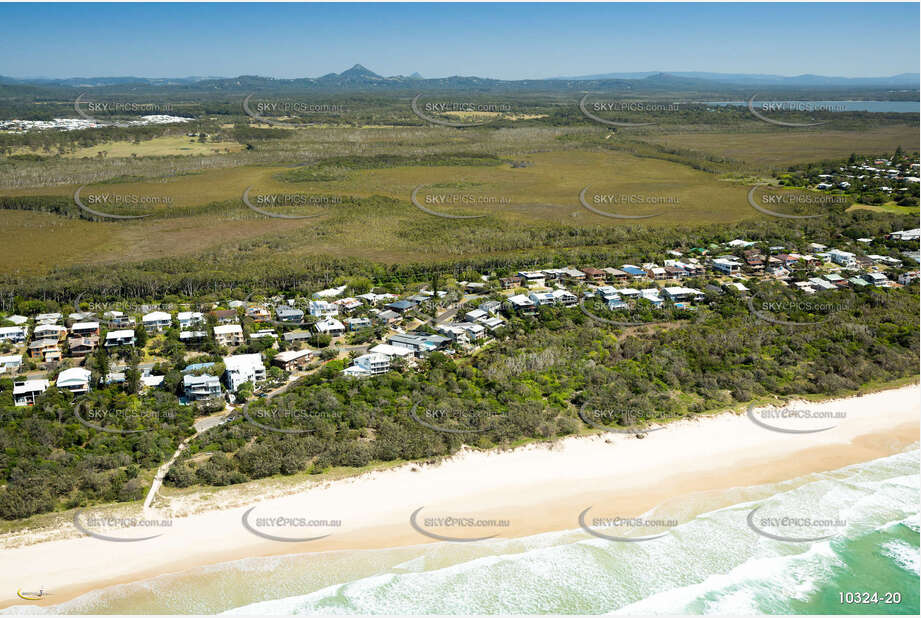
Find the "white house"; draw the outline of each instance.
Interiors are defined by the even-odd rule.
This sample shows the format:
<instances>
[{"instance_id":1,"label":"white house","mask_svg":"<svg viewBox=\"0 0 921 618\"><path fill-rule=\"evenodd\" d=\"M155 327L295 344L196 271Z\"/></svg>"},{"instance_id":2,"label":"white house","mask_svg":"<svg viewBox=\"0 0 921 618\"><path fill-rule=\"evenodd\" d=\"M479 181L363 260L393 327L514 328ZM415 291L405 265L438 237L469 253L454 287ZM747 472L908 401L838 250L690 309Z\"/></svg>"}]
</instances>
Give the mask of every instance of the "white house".
<instances>
[{"instance_id":1,"label":"white house","mask_svg":"<svg viewBox=\"0 0 921 618\"><path fill-rule=\"evenodd\" d=\"M338 306L332 303L322 300L314 300L309 302L309 311L311 316L321 318L335 316L339 314Z\"/></svg>"},{"instance_id":2,"label":"white house","mask_svg":"<svg viewBox=\"0 0 921 618\"><path fill-rule=\"evenodd\" d=\"M14 406L30 406L34 404L38 396L42 394L50 385L49 381L45 379L34 379L30 380L26 380L14 383L13 390Z\"/></svg>"},{"instance_id":3,"label":"white house","mask_svg":"<svg viewBox=\"0 0 921 618\"><path fill-rule=\"evenodd\" d=\"M169 327L171 323L171 318L170 314L162 311L155 311L142 316L142 322L143 326L148 333L157 332L161 332Z\"/></svg>"},{"instance_id":4,"label":"white house","mask_svg":"<svg viewBox=\"0 0 921 618\"><path fill-rule=\"evenodd\" d=\"M697 289L684 287L667 287L663 289L663 294L674 302L691 301L701 300L705 297L704 293Z\"/></svg>"},{"instance_id":5,"label":"white house","mask_svg":"<svg viewBox=\"0 0 921 618\"><path fill-rule=\"evenodd\" d=\"M197 375L188 374L183 376L183 390L186 398L191 401L196 401L216 397L221 395L221 385L218 377L209 374Z\"/></svg>"},{"instance_id":6,"label":"white house","mask_svg":"<svg viewBox=\"0 0 921 618\"><path fill-rule=\"evenodd\" d=\"M26 338L26 328L22 326L14 326L10 327L0 327L0 341L7 341L18 344L20 343L24 343Z\"/></svg>"},{"instance_id":7,"label":"white house","mask_svg":"<svg viewBox=\"0 0 921 618\"><path fill-rule=\"evenodd\" d=\"M266 370L262 360L261 354L247 354L228 356L223 358L225 369L224 377L228 390L235 392L241 385L247 382L251 382L254 384L259 381L265 380L266 376Z\"/></svg>"},{"instance_id":8,"label":"white house","mask_svg":"<svg viewBox=\"0 0 921 618\"><path fill-rule=\"evenodd\" d=\"M370 353L358 357L354 360L354 364L369 372L370 375L377 375L385 373L389 371L391 361L389 356L379 353Z\"/></svg>"},{"instance_id":9,"label":"white house","mask_svg":"<svg viewBox=\"0 0 921 618\"><path fill-rule=\"evenodd\" d=\"M128 345L135 345L135 332L132 330L116 330L107 332L105 339L104 347L110 347Z\"/></svg>"},{"instance_id":10,"label":"white house","mask_svg":"<svg viewBox=\"0 0 921 618\"><path fill-rule=\"evenodd\" d=\"M382 354L386 356L390 359L399 358L410 359L414 356L414 352L411 348L400 347L388 344L379 344L369 349L369 352L373 354Z\"/></svg>"},{"instance_id":11,"label":"white house","mask_svg":"<svg viewBox=\"0 0 921 618\"><path fill-rule=\"evenodd\" d=\"M856 254L836 249L833 249L828 252L828 256L834 263L844 267L852 267L856 266Z\"/></svg>"},{"instance_id":12,"label":"white house","mask_svg":"<svg viewBox=\"0 0 921 618\"><path fill-rule=\"evenodd\" d=\"M214 327L214 337L217 344L224 346L238 346L244 344L244 339L242 327L238 324L228 324L226 325L218 325Z\"/></svg>"},{"instance_id":13,"label":"white house","mask_svg":"<svg viewBox=\"0 0 921 618\"><path fill-rule=\"evenodd\" d=\"M17 371L21 367L22 361L22 355L6 355L4 356L0 356L0 373L8 372L13 373Z\"/></svg>"},{"instance_id":14,"label":"white house","mask_svg":"<svg viewBox=\"0 0 921 618\"><path fill-rule=\"evenodd\" d=\"M200 312L180 312L177 314L177 318L180 328L187 328L195 324L204 323L205 321L204 315Z\"/></svg>"},{"instance_id":15,"label":"white house","mask_svg":"<svg viewBox=\"0 0 921 618\"><path fill-rule=\"evenodd\" d=\"M331 317L325 319L318 322L314 325L318 333L325 334L332 336L341 336L345 331L344 325L339 321Z\"/></svg>"},{"instance_id":16,"label":"white house","mask_svg":"<svg viewBox=\"0 0 921 618\"><path fill-rule=\"evenodd\" d=\"M90 389L90 383L91 371L81 368L70 368L64 370L59 373L56 381L56 387L62 390L67 390L75 394L82 394L87 393Z\"/></svg>"},{"instance_id":17,"label":"white house","mask_svg":"<svg viewBox=\"0 0 921 618\"><path fill-rule=\"evenodd\" d=\"M711 262L712 267L719 272L730 275L737 273L741 270L742 266L739 262L732 259L724 258L714 258Z\"/></svg>"}]
</instances>

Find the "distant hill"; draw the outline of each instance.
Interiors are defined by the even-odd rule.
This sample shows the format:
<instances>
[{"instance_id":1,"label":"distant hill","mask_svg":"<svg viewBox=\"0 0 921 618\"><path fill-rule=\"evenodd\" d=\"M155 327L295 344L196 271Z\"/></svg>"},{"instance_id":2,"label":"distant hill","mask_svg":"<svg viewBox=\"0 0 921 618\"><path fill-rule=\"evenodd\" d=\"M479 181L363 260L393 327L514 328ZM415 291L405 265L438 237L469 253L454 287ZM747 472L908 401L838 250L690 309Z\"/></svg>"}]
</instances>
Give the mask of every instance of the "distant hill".
<instances>
[{"instance_id":1,"label":"distant hill","mask_svg":"<svg viewBox=\"0 0 921 618\"><path fill-rule=\"evenodd\" d=\"M791 77L757 74L731 74L699 72L652 72L616 73L545 79L517 80L503 80L471 76L452 76L436 78L423 78L418 72L407 76L381 76L358 63L341 73L331 73L315 78L308 77L289 79L247 75L230 78L219 77L149 78L130 77L62 78L12 78L0 76L0 85L21 88L31 87L65 89L97 88L115 92L120 87L131 87L133 92L166 87L173 91L192 93L207 92L326 91L465 91L477 93L494 92L596 92L603 91L627 93L707 95L724 94L745 95L755 87L810 95L809 89L824 90L826 95L842 94L844 90L877 89L873 96L884 96L887 89L918 90L919 74L907 73L888 77L850 78L803 75Z\"/></svg>"},{"instance_id":2,"label":"distant hill","mask_svg":"<svg viewBox=\"0 0 921 618\"><path fill-rule=\"evenodd\" d=\"M664 75L680 78L725 82L737 84L792 86L829 86L852 87L856 86L879 87L909 87L918 88L921 74L915 73L905 73L884 77L861 77L857 78L833 77L806 74L795 76L785 76L765 74L720 73L702 72L635 72L633 73L613 73L568 77L551 78L556 79L581 81L587 80L627 79L632 80Z\"/></svg>"}]
</instances>

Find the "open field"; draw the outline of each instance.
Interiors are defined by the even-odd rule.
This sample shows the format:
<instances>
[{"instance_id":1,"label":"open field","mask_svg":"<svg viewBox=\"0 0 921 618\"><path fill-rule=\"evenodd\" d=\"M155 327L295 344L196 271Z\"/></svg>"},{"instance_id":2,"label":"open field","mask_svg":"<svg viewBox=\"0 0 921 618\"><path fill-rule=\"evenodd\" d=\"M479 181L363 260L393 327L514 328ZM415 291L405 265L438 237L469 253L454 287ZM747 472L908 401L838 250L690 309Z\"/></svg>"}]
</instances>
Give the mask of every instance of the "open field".
<instances>
[{"instance_id":1,"label":"open field","mask_svg":"<svg viewBox=\"0 0 921 618\"><path fill-rule=\"evenodd\" d=\"M415 166L333 171L334 181L284 182L278 177L292 169L279 167L239 167L149 182L91 185L82 190L80 199L103 195L155 197L159 203L123 211L97 204L100 211L123 214L164 213L173 208L194 209L186 216L128 221L89 221L21 211L0 211L0 220L16 248L3 259L7 268L36 270L62 263L102 263L115 260L138 260L188 253L267 234L297 233L304 237L294 253L365 257L390 262L416 258L420 249L407 235L417 226L436 227L450 239L453 228L467 235L482 226L479 222L444 219L420 211L409 203L414 188L421 186L417 200L442 197L484 200L483 204L456 203L429 207L445 214L486 215L482 225L493 229L523 229L550 224L581 227L614 226L636 223L657 226L727 223L760 216L746 204L747 185L721 181L715 176L666 161L643 159L616 152L573 152L537 153L527 159L529 167L515 168L506 162L496 166ZM344 201L279 209L280 214L321 215L315 219L291 220L267 217L245 208L240 198L251 185L251 204L259 195L304 194ZM593 213L579 205L579 191L590 185L587 199L596 194L650 196L671 201L664 205L603 205L599 211L634 215L663 213L653 218L637 220L613 219ZM62 186L21 191L3 191L0 195L56 195L70 200L76 186ZM54 247L38 241L42 228L34 228L37 219L55 231ZM451 247L446 245L440 257L453 255ZM195 208L214 205L199 213Z\"/></svg>"},{"instance_id":2,"label":"open field","mask_svg":"<svg viewBox=\"0 0 921 618\"><path fill-rule=\"evenodd\" d=\"M146 157L179 156L205 156L224 153L237 152L243 149L243 145L234 142L200 143L196 137L180 136L164 136L138 142L126 141L110 142L83 148L78 148L72 152L66 152L60 156L67 158L94 158L99 157L101 152L104 158ZM25 148L16 148L13 154L35 154L47 156L49 154L40 150Z\"/></svg>"},{"instance_id":3,"label":"open field","mask_svg":"<svg viewBox=\"0 0 921 618\"><path fill-rule=\"evenodd\" d=\"M742 133L734 132L687 133L663 135L652 135L641 139L668 147L687 149L742 161L754 167L785 165L847 157L852 153L865 154L891 152L900 146L907 151L917 151L919 147L919 133L917 125L904 125L879 128L856 132L850 131L839 131L773 128L760 132Z\"/></svg>"}]
</instances>

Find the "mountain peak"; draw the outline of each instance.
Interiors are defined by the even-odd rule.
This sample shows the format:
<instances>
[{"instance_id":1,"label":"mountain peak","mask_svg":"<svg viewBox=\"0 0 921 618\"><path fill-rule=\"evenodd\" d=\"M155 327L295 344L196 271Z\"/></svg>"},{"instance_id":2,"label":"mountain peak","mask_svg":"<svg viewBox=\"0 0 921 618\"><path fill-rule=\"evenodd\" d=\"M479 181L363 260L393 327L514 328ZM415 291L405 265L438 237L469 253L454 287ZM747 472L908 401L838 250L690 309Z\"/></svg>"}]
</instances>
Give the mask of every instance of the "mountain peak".
<instances>
[{"instance_id":1,"label":"mountain peak","mask_svg":"<svg viewBox=\"0 0 921 618\"><path fill-rule=\"evenodd\" d=\"M379 78L377 77L381 77L360 64L355 64L354 66L347 70L341 73L340 76L348 76L357 77L362 76Z\"/></svg>"}]
</instances>

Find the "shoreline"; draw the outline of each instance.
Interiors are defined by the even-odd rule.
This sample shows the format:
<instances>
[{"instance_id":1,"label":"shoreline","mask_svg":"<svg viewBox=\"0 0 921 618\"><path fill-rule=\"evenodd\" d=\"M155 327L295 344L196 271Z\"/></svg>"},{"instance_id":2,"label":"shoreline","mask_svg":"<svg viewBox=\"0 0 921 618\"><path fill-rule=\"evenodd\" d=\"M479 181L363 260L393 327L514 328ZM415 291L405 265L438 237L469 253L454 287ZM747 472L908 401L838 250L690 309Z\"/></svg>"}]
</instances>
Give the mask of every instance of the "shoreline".
<instances>
[{"instance_id":1,"label":"shoreline","mask_svg":"<svg viewBox=\"0 0 921 618\"><path fill-rule=\"evenodd\" d=\"M423 513L509 520L509 527L498 532L503 539L578 528L578 513L591 506L598 516L634 517L653 509L667 511L667 504L696 493L772 483L885 457L918 442L921 411L921 388L916 383L822 402L790 401L813 411L846 410L847 416L837 427L823 432L794 435L765 430L743 415L725 413L672 422L641 440L631 435L609 434L569 437L551 443L539 442L504 451L464 450L432 466L410 463L327 482L313 482L309 488L265 499L242 500L247 506L221 505L175 520L175 527L156 540L133 543L109 543L88 537L54 540L5 549L0 556L0 609L15 605L55 605L97 589L203 566L255 557L408 546L436 542L409 526L409 515L421 506ZM276 542L245 532L240 519L249 506L270 515L298 513L343 521L327 538L302 543ZM54 596L32 603L16 598L16 590L45 585ZM496 529L472 532L476 536L496 533ZM470 535L470 531L458 530L457 537ZM220 493L234 494L232 487Z\"/></svg>"}]
</instances>

